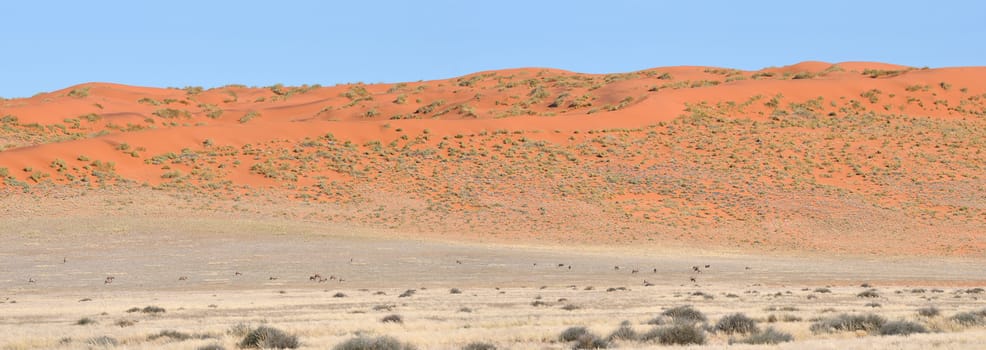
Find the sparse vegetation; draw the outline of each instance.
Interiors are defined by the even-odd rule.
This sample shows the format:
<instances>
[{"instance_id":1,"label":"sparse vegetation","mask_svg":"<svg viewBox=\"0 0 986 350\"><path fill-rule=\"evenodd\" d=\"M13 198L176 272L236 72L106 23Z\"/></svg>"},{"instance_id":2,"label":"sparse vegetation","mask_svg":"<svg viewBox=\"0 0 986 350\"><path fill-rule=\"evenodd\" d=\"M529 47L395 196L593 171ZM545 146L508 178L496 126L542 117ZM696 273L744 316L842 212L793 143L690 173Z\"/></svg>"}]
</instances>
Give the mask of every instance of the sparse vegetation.
<instances>
[{"instance_id":1,"label":"sparse vegetation","mask_svg":"<svg viewBox=\"0 0 986 350\"><path fill-rule=\"evenodd\" d=\"M741 313L735 313L722 317L716 324L713 329L717 332L722 332L728 334L740 333L747 334L755 333L758 331L757 322L754 320Z\"/></svg>"},{"instance_id":2,"label":"sparse vegetation","mask_svg":"<svg viewBox=\"0 0 986 350\"><path fill-rule=\"evenodd\" d=\"M829 333L839 331L855 331L876 332L887 322L884 318L875 314L857 315L842 314L835 317L820 320L814 323L810 326L810 330L816 333Z\"/></svg>"},{"instance_id":3,"label":"sparse vegetation","mask_svg":"<svg viewBox=\"0 0 986 350\"><path fill-rule=\"evenodd\" d=\"M359 337L352 338L332 348L335 350L417 350L417 348L410 344L401 342L395 338L388 336L369 337L367 336L357 336Z\"/></svg>"},{"instance_id":4,"label":"sparse vegetation","mask_svg":"<svg viewBox=\"0 0 986 350\"><path fill-rule=\"evenodd\" d=\"M667 326L661 326L653 329L641 335L640 340L647 342L657 342L663 345L689 345L693 344L700 345L705 344L706 340L706 336L704 331L692 324L684 324L680 323Z\"/></svg>"},{"instance_id":5,"label":"sparse vegetation","mask_svg":"<svg viewBox=\"0 0 986 350\"><path fill-rule=\"evenodd\" d=\"M775 330L773 327L768 327L766 330L752 334L748 337L739 341L740 343L761 345L766 344L777 344L785 342L790 342L794 340L793 336L791 334Z\"/></svg>"},{"instance_id":6,"label":"sparse vegetation","mask_svg":"<svg viewBox=\"0 0 986 350\"><path fill-rule=\"evenodd\" d=\"M288 334L276 328L265 326L260 326L250 331L239 343L239 347L244 348L273 349L294 349L299 347L300 343L297 336Z\"/></svg>"},{"instance_id":7,"label":"sparse vegetation","mask_svg":"<svg viewBox=\"0 0 986 350\"><path fill-rule=\"evenodd\" d=\"M669 317L676 323L698 323L707 321L706 315L688 305L671 308L662 312L662 315Z\"/></svg>"},{"instance_id":8,"label":"sparse vegetation","mask_svg":"<svg viewBox=\"0 0 986 350\"><path fill-rule=\"evenodd\" d=\"M882 325L879 329L880 335L908 335L918 333L927 333L928 331L923 325L909 321L890 321Z\"/></svg>"}]
</instances>

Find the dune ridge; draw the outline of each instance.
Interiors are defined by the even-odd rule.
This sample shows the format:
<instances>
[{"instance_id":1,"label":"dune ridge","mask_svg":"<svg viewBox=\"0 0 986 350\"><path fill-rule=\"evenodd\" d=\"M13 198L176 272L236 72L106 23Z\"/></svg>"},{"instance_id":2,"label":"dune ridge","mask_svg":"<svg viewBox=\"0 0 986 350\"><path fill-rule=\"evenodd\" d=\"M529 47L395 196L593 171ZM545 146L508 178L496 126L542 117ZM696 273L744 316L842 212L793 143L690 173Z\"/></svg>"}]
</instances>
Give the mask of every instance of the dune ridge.
<instances>
[{"instance_id":1,"label":"dune ridge","mask_svg":"<svg viewBox=\"0 0 986 350\"><path fill-rule=\"evenodd\" d=\"M487 239L614 244L677 244L763 250L891 254L980 255L986 245L986 181L982 178L986 167L986 67L918 68L871 62L806 62L751 71L714 67L680 66L612 74L587 74L540 68L487 71L449 79L402 83L249 87L234 85L215 88L150 88L107 83L87 83L22 99L0 99L0 190L7 198L67 189L86 191L136 188L194 195L205 200L240 201L259 200L313 206L320 210L292 212L311 220L353 223L460 239Z\"/></svg>"}]
</instances>

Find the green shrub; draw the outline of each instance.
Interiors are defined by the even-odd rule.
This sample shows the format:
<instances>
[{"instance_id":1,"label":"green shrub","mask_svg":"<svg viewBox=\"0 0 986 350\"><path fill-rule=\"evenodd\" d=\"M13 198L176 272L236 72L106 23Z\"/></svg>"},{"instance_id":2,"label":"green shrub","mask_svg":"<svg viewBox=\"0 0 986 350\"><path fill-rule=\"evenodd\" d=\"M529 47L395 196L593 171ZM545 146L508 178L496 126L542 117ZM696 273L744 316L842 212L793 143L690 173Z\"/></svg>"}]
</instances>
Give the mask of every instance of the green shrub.
<instances>
[{"instance_id":1,"label":"green shrub","mask_svg":"<svg viewBox=\"0 0 986 350\"><path fill-rule=\"evenodd\" d=\"M247 333L238 346L242 348L251 348L268 349L272 348L279 349L294 349L300 346L297 336L288 334L278 329L266 326L261 326Z\"/></svg>"}]
</instances>

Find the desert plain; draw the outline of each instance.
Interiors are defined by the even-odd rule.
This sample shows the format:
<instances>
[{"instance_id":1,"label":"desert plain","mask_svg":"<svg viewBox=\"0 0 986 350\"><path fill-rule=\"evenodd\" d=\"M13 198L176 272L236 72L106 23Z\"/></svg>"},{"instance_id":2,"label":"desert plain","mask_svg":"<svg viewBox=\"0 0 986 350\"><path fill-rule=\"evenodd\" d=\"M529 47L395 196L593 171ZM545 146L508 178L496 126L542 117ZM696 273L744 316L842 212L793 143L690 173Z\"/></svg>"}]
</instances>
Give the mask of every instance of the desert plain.
<instances>
[{"instance_id":1,"label":"desert plain","mask_svg":"<svg viewBox=\"0 0 986 350\"><path fill-rule=\"evenodd\" d=\"M585 74L538 68L483 72L444 80L396 83L250 87L246 86L151 88L92 82L26 98L0 100L0 344L3 349L235 349L252 345L243 340L259 326L277 328L303 349L341 349L353 337L388 337L420 349L567 349L579 346L642 349L676 346L666 331L681 326L702 337L685 348L894 349L978 349L986 346L986 255L986 67L924 68L869 62L805 62L753 71L713 67L668 67L618 74ZM724 321L739 313L757 329L735 331ZM563 335L573 327L585 327L590 336L568 341ZM776 334L768 344L743 344L757 335ZM674 310L697 310L701 320L686 320Z\"/></svg>"}]
</instances>

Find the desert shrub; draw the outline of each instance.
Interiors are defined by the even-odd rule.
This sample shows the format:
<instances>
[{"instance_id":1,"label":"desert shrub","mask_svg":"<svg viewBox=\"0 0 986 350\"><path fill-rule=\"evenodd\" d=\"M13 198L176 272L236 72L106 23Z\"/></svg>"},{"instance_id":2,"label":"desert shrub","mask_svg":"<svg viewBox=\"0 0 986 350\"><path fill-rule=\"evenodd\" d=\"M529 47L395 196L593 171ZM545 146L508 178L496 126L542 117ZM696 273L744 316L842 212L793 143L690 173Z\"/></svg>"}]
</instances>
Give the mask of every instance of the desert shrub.
<instances>
[{"instance_id":1,"label":"desert shrub","mask_svg":"<svg viewBox=\"0 0 986 350\"><path fill-rule=\"evenodd\" d=\"M91 318L87 317L84 317L75 322L76 325L86 325L95 324L98 322L97 321Z\"/></svg>"},{"instance_id":2,"label":"desert shrub","mask_svg":"<svg viewBox=\"0 0 986 350\"><path fill-rule=\"evenodd\" d=\"M182 341L187 340L193 338L190 334L184 333L172 330L162 330L161 332L148 336L148 340L155 340L161 338L167 338L171 340Z\"/></svg>"},{"instance_id":3,"label":"desert shrub","mask_svg":"<svg viewBox=\"0 0 986 350\"><path fill-rule=\"evenodd\" d=\"M824 332L847 331L861 331L871 332L879 330L886 322L884 318L875 314L859 315L855 315L841 314L841 315L830 318L820 320L814 323L810 326L810 330L816 333Z\"/></svg>"},{"instance_id":4,"label":"desert shrub","mask_svg":"<svg viewBox=\"0 0 986 350\"><path fill-rule=\"evenodd\" d=\"M207 345L204 345L196 348L196 350L224 350L226 349L222 346L218 344L211 344Z\"/></svg>"},{"instance_id":5,"label":"desert shrub","mask_svg":"<svg viewBox=\"0 0 986 350\"><path fill-rule=\"evenodd\" d=\"M608 341L597 336L592 334L584 334L578 338L572 348L573 349L605 349L609 347L609 343Z\"/></svg>"},{"instance_id":6,"label":"desert shrub","mask_svg":"<svg viewBox=\"0 0 986 350\"><path fill-rule=\"evenodd\" d=\"M575 327L570 327L566 329L558 336L561 341L573 341L584 335L589 334L589 332L586 327L578 326L573 326Z\"/></svg>"},{"instance_id":7,"label":"desert shrub","mask_svg":"<svg viewBox=\"0 0 986 350\"><path fill-rule=\"evenodd\" d=\"M758 330L756 321L741 313L737 313L725 316L718 321L714 327L716 332L722 332L727 334L740 333L748 334L749 333L756 333Z\"/></svg>"},{"instance_id":8,"label":"desert shrub","mask_svg":"<svg viewBox=\"0 0 986 350\"><path fill-rule=\"evenodd\" d=\"M116 346L120 343L116 339L108 336L96 336L98 337L89 338L85 343L92 346L102 346L106 347L111 346Z\"/></svg>"},{"instance_id":9,"label":"desert shrub","mask_svg":"<svg viewBox=\"0 0 986 350\"><path fill-rule=\"evenodd\" d=\"M347 295L341 292L337 292L331 297L336 298L342 298L347 297Z\"/></svg>"},{"instance_id":10,"label":"desert shrub","mask_svg":"<svg viewBox=\"0 0 986 350\"><path fill-rule=\"evenodd\" d=\"M706 342L705 332L701 329L691 324L679 324L681 323L665 327L659 327L645 333L640 338L641 341L655 341L664 345L683 345L696 344L700 345Z\"/></svg>"},{"instance_id":11,"label":"desert shrub","mask_svg":"<svg viewBox=\"0 0 986 350\"><path fill-rule=\"evenodd\" d=\"M870 289L865 291L864 291L857 294L857 297L864 298L875 298L880 296L878 292L874 289Z\"/></svg>"},{"instance_id":12,"label":"desert shrub","mask_svg":"<svg viewBox=\"0 0 986 350\"><path fill-rule=\"evenodd\" d=\"M768 327L765 331L755 333L746 338L739 341L740 343L751 344L778 344L784 342L789 342L793 341L793 336L788 333L777 331L772 327Z\"/></svg>"},{"instance_id":13,"label":"desert shrub","mask_svg":"<svg viewBox=\"0 0 986 350\"><path fill-rule=\"evenodd\" d=\"M926 317L933 317L937 316L941 314L941 312L937 307L931 306L927 306L929 307L925 307L918 309L918 315L920 315Z\"/></svg>"},{"instance_id":14,"label":"desert shrub","mask_svg":"<svg viewBox=\"0 0 986 350\"><path fill-rule=\"evenodd\" d=\"M907 335L917 333L927 333L928 331L924 326L918 323L909 321L892 321L886 323L880 327L879 332L882 335Z\"/></svg>"},{"instance_id":15,"label":"desert shrub","mask_svg":"<svg viewBox=\"0 0 986 350\"><path fill-rule=\"evenodd\" d=\"M818 288L814 289L814 292L817 293L831 293L831 290L828 288L821 287L823 288Z\"/></svg>"},{"instance_id":16,"label":"desert shrub","mask_svg":"<svg viewBox=\"0 0 986 350\"><path fill-rule=\"evenodd\" d=\"M143 313L148 313L152 314L163 313L167 311L163 308L156 306L147 306L140 310ZM130 312L129 309L128 312Z\"/></svg>"},{"instance_id":17,"label":"desert shrub","mask_svg":"<svg viewBox=\"0 0 986 350\"><path fill-rule=\"evenodd\" d=\"M705 322L707 319L704 314L688 305L671 308L664 311L661 315L669 317L676 323L692 323Z\"/></svg>"},{"instance_id":18,"label":"desert shrub","mask_svg":"<svg viewBox=\"0 0 986 350\"><path fill-rule=\"evenodd\" d=\"M607 338L609 340L636 340L639 338L639 334L635 330L631 328L629 321L623 321L620 326L620 327L613 331Z\"/></svg>"},{"instance_id":19,"label":"desert shrub","mask_svg":"<svg viewBox=\"0 0 986 350\"><path fill-rule=\"evenodd\" d=\"M473 342L464 346L461 350L495 350L498 348L494 345L489 343L481 342Z\"/></svg>"},{"instance_id":20,"label":"desert shrub","mask_svg":"<svg viewBox=\"0 0 986 350\"><path fill-rule=\"evenodd\" d=\"M125 319L121 319L117 321L113 324L122 328L132 326L136 324L136 321L132 320Z\"/></svg>"},{"instance_id":21,"label":"desert shrub","mask_svg":"<svg viewBox=\"0 0 986 350\"><path fill-rule=\"evenodd\" d=\"M417 291L413 289L409 289L405 291L398 296L400 298L404 298L413 296L416 292Z\"/></svg>"},{"instance_id":22,"label":"desert shrub","mask_svg":"<svg viewBox=\"0 0 986 350\"><path fill-rule=\"evenodd\" d=\"M279 349L283 349L287 348L294 349L300 346L297 336L288 334L276 328L265 326L260 326L247 334L238 345L242 348L253 348L268 349L272 348Z\"/></svg>"},{"instance_id":23,"label":"desert shrub","mask_svg":"<svg viewBox=\"0 0 986 350\"><path fill-rule=\"evenodd\" d=\"M127 313L141 312L141 308L137 307L133 307L131 308L126 310Z\"/></svg>"},{"instance_id":24,"label":"desert shrub","mask_svg":"<svg viewBox=\"0 0 986 350\"><path fill-rule=\"evenodd\" d=\"M867 307L875 308L879 307L882 307L881 303L871 302L864 305Z\"/></svg>"},{"instance_id":25,"label":"desert shrub","mask_svg":"<svg viewBox=\"0 0 986 350\"><path fill-rule=\"evenodd\" d=\"M337 350L416 350L416 347L407 343L402 343L395 338L388 336L369 337L363 336L357 336L337 345L332 349Z\"/></svg>"},{"instance_id":26,"label":"desert shrub","mask_svg":"<svg viewBox=\"0 0 986 350\"><path fill-rule=\"evenodd\" d=\"M381 320L382 323L393 323L402 324L403 320L402 316L395 314L394 314L383 317Z\"/></svg>"},{"instance_id":27,"label":"desert shrub","mask_svg":"<svg viewBox=\"0 0 986 350\"><path fill-rule=\"evenodd\" d=\"M578 306L573 304L568 304L560 308L567 311L572 311L580 309L581 307Z\"/></svg>"},{"instance_id":28,"label":"desert shrub","mask_svg":"<svg viewBox=\"0 0 986 350\"><path fill-rule=\"evenodd\" d=\"M386 304L382 305L377 305L372 308L375 311L389 311L393 310L393 308L397 307L394 305L389 305Z\"/></svg>"},{"instance_id":29,"label":"desert shrub","mask_svg":"<svg viewBox=\"0 0 986 350\"><path fill-rule=\"evenodd\" d=\"M536 307L541 306L547 306L548 304L540 300L536 300L532 302L531 305Z\"/></svg>"},{"instance_id":30,"label":"desert shrub","mask_svg":"<svg viewBox=\"0 0 986 350\"><path fill-rule=\"evenodd\" d=\"M473 312L473 309L472 309L468 307L461 307L458 311L458 312L469 313Z\"/></svg>"},{"instance_id":31,"label":"desert shrub","mask_svg":"<svg viewBox=\"0 0 986 350\"><path fill-rule=\"evenodd\" d=\"M953 315L950 320L958 324L965 326L971 326L978 325L986 323L983 312L963 312Z\"/></svg>"},{"instance_id":32,"label":"desert shrub","mask_svg":"<svg viewBox=\"0 0 986 350\"><path fill-rule=\"evenodd\" d=\"M460 294L463 292L460 289L456 288L451 288L449 292L451 293L449 294Z\"/></svg>"}]
</instances>

